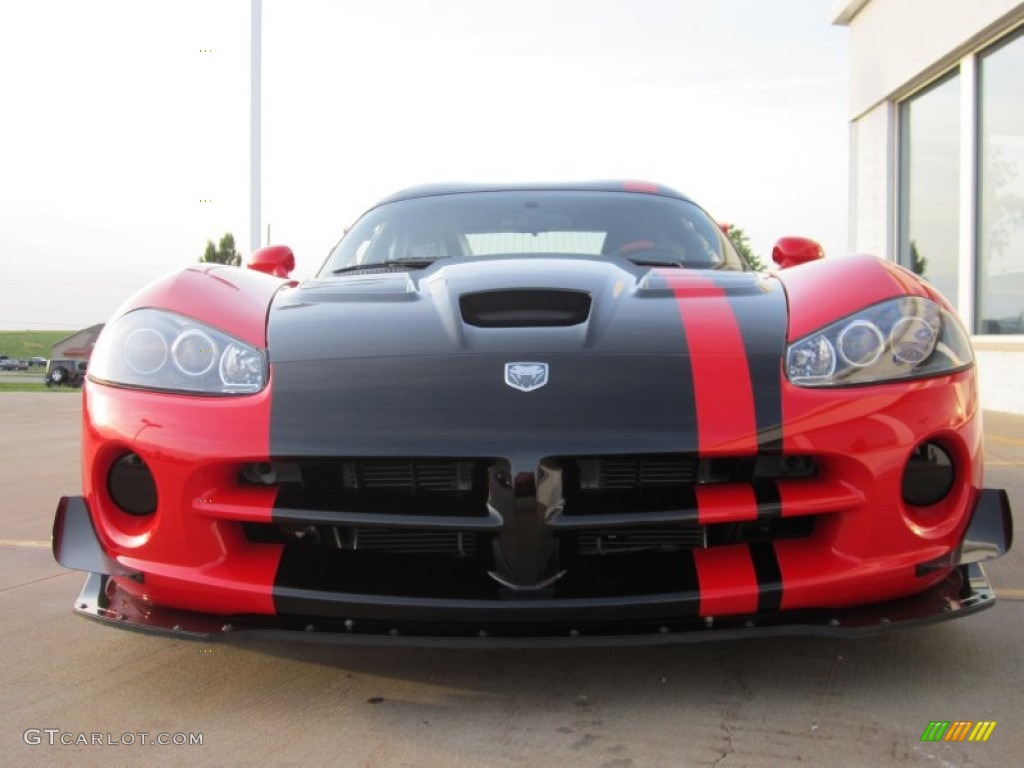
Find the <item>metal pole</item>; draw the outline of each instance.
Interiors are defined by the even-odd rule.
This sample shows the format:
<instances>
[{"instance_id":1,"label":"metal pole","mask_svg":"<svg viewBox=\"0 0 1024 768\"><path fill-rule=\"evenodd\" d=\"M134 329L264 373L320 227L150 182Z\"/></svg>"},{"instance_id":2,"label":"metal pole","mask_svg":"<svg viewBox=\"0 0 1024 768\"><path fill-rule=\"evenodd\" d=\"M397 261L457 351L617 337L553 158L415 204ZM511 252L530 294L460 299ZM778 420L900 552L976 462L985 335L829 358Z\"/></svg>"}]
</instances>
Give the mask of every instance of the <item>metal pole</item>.
<instances>
[{"instance_id":1,"label":"metal pole","mask_svg":"<svg viewBox=\"0 0 1024 768\"><path fill-rule=\"evenodd\" d=\"M261 18L262 4L261 0L251 0L251 84L250 103L251 107L250 124L251 131L250 145L250 252L260 248L261 220Z\"/></svg>"}]
</instances>

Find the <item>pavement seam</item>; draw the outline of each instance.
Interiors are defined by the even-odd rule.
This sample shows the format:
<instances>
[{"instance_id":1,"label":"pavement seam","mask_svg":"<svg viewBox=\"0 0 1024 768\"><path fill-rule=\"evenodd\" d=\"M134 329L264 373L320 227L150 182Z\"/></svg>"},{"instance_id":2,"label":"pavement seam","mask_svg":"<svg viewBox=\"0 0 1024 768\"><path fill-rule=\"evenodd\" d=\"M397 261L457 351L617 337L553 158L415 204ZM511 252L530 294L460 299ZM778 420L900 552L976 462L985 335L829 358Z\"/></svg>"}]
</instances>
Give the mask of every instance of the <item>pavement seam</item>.
<instances>
[{"instance_id":1,"label":"pavement seam","mask_svg":"<svg viewBox=\"0 0 1024 768\"><path fill-rule=\"evenodd\" d=\"M1020 446L1024 447L1024 440L1018 439L996 434L986 433L984 437L986 441L992 441L1014 445Z\"/></svg>"},{"instance_id":2,"label":"pavement seam","mask_svg":"<svg viewBox=\"0 0 1024 768\"><path fill-rule=\"evenodd\" d=\"M51 549L51 541L36 540L0 539L0 547L33 548L40 548Z\"/></svg>"},{"instance_id":3,"label":"pavement seam","mask_svg":"<svg viewBox=\"0 0 1024 768\"><path fill-rule=\"evenodd\" d=\"M18 588L35 584L50 580L75 574L76 572L69 570L53 574L28 581L0 588L0 593L10 591Z\"/></svg>"}]
</instances>

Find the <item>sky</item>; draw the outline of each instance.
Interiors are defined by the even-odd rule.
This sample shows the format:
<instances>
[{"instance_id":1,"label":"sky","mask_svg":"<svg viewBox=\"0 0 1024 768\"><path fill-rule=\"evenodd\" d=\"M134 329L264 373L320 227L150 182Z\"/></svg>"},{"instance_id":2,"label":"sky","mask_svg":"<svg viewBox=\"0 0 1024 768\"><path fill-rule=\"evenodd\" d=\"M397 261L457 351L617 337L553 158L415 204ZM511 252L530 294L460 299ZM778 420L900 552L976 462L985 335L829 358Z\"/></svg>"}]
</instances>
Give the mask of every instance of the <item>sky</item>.
<instances>
[{"instance_id":1,"label":"sky","mask_svg":"<svg viewBox=\"0 0 1024 768\"><path fill-rule=\"evenodd\" d=\"M262 239L294 248L299 279L312 276L346 227L377 200L401 188L436 181L546 181L624 178L656 181L689 194L718 220L743 227L757 253L768 260L775 238L795 234L816 238L833 257L847 250L849 124L846 28L831 25L835 0L716 0L263 0ZM10 0L0 5L0 330L71 329L108 320L121 302L151 281L196 261L209 241L231 231L244 255L249 253L249 0L89 0Z\"/></svg>"}]
</instances>

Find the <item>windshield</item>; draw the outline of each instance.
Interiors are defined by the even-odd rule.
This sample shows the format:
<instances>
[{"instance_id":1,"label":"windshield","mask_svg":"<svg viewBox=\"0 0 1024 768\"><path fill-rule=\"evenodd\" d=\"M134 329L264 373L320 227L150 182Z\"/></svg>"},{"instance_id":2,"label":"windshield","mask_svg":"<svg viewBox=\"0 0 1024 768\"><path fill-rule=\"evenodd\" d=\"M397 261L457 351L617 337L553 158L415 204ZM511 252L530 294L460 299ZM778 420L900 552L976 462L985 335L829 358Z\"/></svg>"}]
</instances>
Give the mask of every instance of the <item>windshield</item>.
<instances>
[{"instance_id":1,"label":"windshield","mask_svg":"<svg viewBox=\"0 0 1024 768\"><path fill-rule=\"evenodd\" d=\"M568 254L627 259L641 265L738 270L748 269L720 229L697 205L677 198L625 192L571 191L501 191L443 194L397 201L376 207L361 218L334 249L320 271L321 275L378 267L422 267L439 259L515 255Z\"/></svg>"}]
</instances>

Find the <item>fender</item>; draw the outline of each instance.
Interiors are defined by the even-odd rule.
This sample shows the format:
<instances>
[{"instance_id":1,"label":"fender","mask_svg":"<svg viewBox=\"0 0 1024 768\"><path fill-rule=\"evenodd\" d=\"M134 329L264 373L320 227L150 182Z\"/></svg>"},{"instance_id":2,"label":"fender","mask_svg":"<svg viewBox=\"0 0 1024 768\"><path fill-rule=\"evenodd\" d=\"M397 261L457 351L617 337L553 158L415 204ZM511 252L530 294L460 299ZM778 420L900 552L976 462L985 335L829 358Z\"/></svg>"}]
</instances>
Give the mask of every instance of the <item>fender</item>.
<instances>
[{"instance_id":1,"label":"fender","mask_svg":"<svg viewBox=\"0 0 1024 768\"><path fill-rule=\"evenodd\" d=\"M900 266L871 255L856 255L829 260L814 261L778 272L776 276L783 284L788 295L790 316L788 341L792 342L833 322L884 300L906 296L918 296L934 300L949 311L949 304L923 280Z\"/></svg>"},{"instance_id":2,"label":"fender","mask_svg":"<svg viewBox=\"0 0 1024 768\"><path fill-rule=\"evenodd\" d=\"M151 307L177 312L213 326L239 339L262 348L267 347L266 322L271 300L280 289L296 285L295 281L270 276L256 271L216 264L199 264L168 275L144 288L127 300L114 314L113 319L135 309Z\"/></svg>"}]
</instances>

